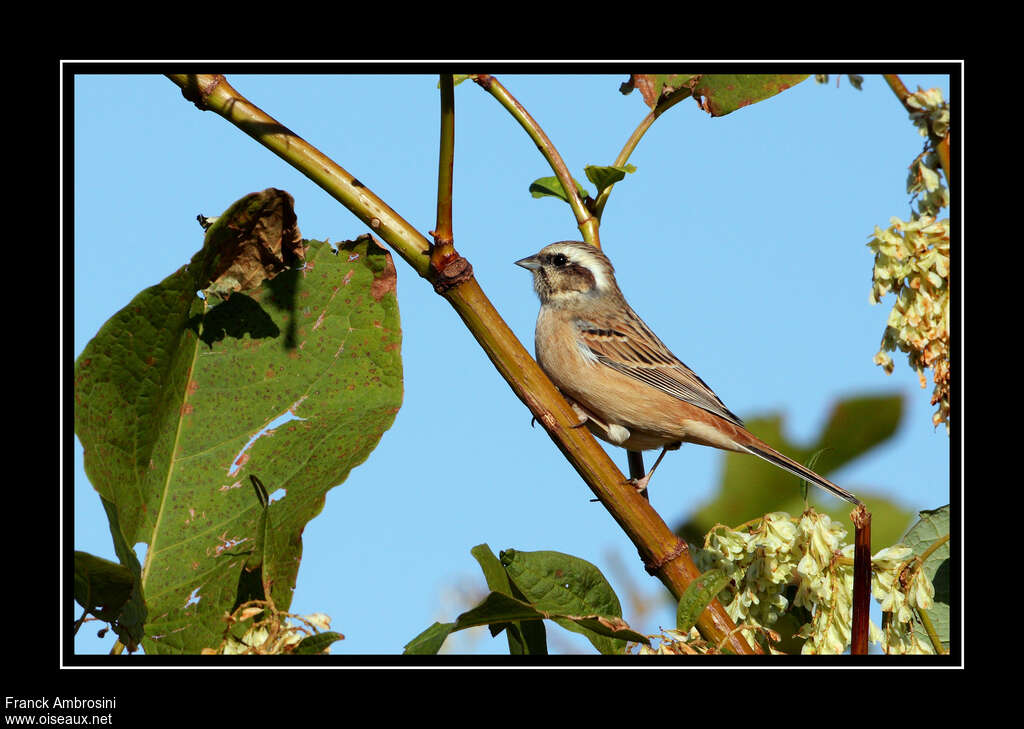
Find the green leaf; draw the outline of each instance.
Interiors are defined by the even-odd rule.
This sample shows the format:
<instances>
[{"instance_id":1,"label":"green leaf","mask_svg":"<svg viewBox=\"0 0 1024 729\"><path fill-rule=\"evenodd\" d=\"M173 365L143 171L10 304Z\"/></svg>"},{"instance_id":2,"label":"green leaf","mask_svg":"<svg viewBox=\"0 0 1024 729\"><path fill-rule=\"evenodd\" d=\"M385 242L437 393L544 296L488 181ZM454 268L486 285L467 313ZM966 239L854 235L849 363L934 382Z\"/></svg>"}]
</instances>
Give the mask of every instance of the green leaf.
<instances>
[{"instance_id":1,"label":"green leaf","mask_svg":"<svg viewBox=\"0 0 1024 729\"><path fill-rule=\"evenodd\" d=\"M322 654L335 642L341 640L345 637L339 633L332 631L325 632L308 636L298 643L292 652L293 654L300 655Z\"/></svg>"},{"instance_id":2,"label":"green leaf","mask_svg":"<svg viewBox=\"0 0 1024 729\"><path fill-rule=\"evenodd\" d=\"M488 545L484 543L471 548L471 554L477 561L483 571L488 588L492 591L506 594L511 596L511 586L505 569Z\"/></svg>"},{"instance_id":3,"label":"green leaf","mask_svg":"<svg viewBox=\"0 0 1024 729\"><path fill-rule=\"evenodd\" d=\"M598 196L606 188L623 179L626 174L635 172L637 168L633 164L628 164L623 166L589 166L585 167L585 173L588 179L596 185Z\"/></svg>"},{"instance_id":4,"label":"green leaf","mask_svg":"<svg viewBox=\"0 0 1024 729\"><path fill-rule=\"evenodd\" d=\"M489 627L492 637L496 636L505 629L508 643L511 655L535 654L547 654L546 631L542 621L529 621L531 622L491 623ZM483 570L488 587L491 591L518 598L523 597L511 584L504 567L486 543L475 547L470 551Z\"/></svg>"},{"instance_id":5,"label":"green leaf","mask_svg":"<svg viewBox=\"0 0 1024 729\"><path fill-rule=\"evenodd\" d=\"M568 195L557 177L553 176L536 179L529 187L529 191L534 198L538 198L546 196L551 196L556 197L568 203L569 201ZM585 188L577 181L572 179L577 188L578 193L581 199L585 200L589 195L589 191Z\"/></svg>"},{"instance_id":6,"label":"green leaf","mask_svg":"<svg viewBox=\"0 0 1024 729\"><path fill-rule=\"evenodd\" d=\"M844 398L834 407L820 436L810 443L796 444L783 433L783 417L776 415L747 419L746 426L751 432L794 460L805 464L816 451L822 451L813 470L825 476L887 441L895 433L902 418L903 401L900 395L873 395ZM715 497L698 509L680 529L689 541L697 544L716 523L735 525L772 511L800 514L804 509L800 479L751 455L727 453L720 488ZM874 495L860 486L839 483L863 499L872 513L872 537L875 544L892 544L898 542L911 515L895 502ZM809 494L817 509L844 523L849 523L850 506L813 487ZM685 447L674 457L685 457Z\"/></svg>"},{"instance_id":7,"label":"green leaf","mask_svg":"<svg viewBox=\"0 0 1024 729\"><path fill-rule=\"evenodd\" d=\"M456 630L487 625L492 623L522 620L539 620L546 616L534 606L527 603L497 592L490 592L479 605L459 615L456 621Z\"/></svg>"},{"instance_id":8,"label":"green leaf","mask_svg":"<svg viewBox=\"0 0 1024 729\"><path fill-rule=\"evenodd\" d=\"M440 649L444 641L451 632L485 625L514 623L523 620L541 620L545 616L528 604L498 592L490 592L478 606L460 615L454 623L435 623L405 646L405 654L436 654Z\"/></svg>"},{"instance_id":9,"label":"green leaf","mask_svg":"<svg viewBox=\"0 0 1024 729\"><path fill-rule=\"evenodd\" d=\"M653 109L670 95L676 92L691 94L698 99L700 106L712 116L718 117L773 96L805 80L810 74L652 74L631 76L632 87L640 89L646 104Z\"/></svg>"},{"instance_id":10,"label":"green leaf","mask_svg":"<svg viewBox=\"0 0 1024 729\"><path fill-rule=\"evenodd\" d=\"M245 578L257 564L279 610L289 607L301 556L303 527L322 509L327 490L344 481L351 469L364 461L393 421L402 399L401 340L392 259L368 235L338 247L312 240L284 271L271 260L255 288L213 295L212 283L248 286L260 277L257 271L230 262L214 249L218 225L230 231L231 215L218 218L192 263L139 294L103 326L75 363L75 430L85 449L85 471L106 504L119 559L128 568L132 544L148 544L139 584L146 597L149 618L143 645L147 653L195 653L218 644L223 632L222 616L234 606ZM256 473L272 492L268 509L255 498L247 476ZM268 429L285 415L294 418Z\"/></svg>"},{"instance_id":11,"label":"green leaf","mask_svg":"<svg viewBox=\"0 0 1024 729\"><path fill-rule=\"evenodd\" d=\"M564 616L583 616L596 615L621 618L621 606L615 593L601 572L589 562L566 554L552 551L525 552L507 549L499 555L513 583L536 608L550 614ZM625 641L613 639L576 621L559 618L555 621L566 629L583 634L602 653L622 653L625 648Z\"/></svg>"},{"instance_id":12,"label":"green leaf","mask_svg":"<svg viewBox=\"0 0 1024 729\"><path fill-rule=\"evenodd\" d=\"M511 549L500 552L500 558L514 584L537 609L563 614L593 613L621 617L621 607L616 594L598 568L583 559L555 551L521 551Z\"/></svg>"},{"instance_id":13,"label":"green leaf","mask_svg":"<svg viewBox=\"0 0 1024 729\"><path fill-rule=\"evenodd\" d=\"M702 76L700 80L693 88L693 95L702 97L701 107L707 111L714 117L722 116L738 109L758 102L771 97L807 79L810 74L708 74Z\"/></svg>"},{"instance_id":14,"label":"green leaf","mask_svg":"<svg viewBox=\"0 0 1024 729\"><path fill-rule=\"evenodd\" d=\"M86 610L102 620L112 623L116 621L132 593L135 583L135 578L129 569L119 564L82 551L74 551L74 599Z\"/></svg>"},{"instance_id":15,"label":"green leaf","mask_svg":"<svg viewBox=\"0 0 1024 729\"><path fill-rule=\"evenodd\" d=\"M552 619L568 629L586 635L602 653L622 653L627 641L647 643L647 637L634 631L620 618L602 615L576 615L553 613L541 610L535 605L495 592L490 592L479 605L460 615L454 623L435 623L405 646L405 654L437 654L449 633L468 628L489 625Z\"/></svg>"},{"instance_id":16,"label":"green leaf","mask_svg":"<svg viewBox=\"0 0 1024 729\"><path fill-rule=\"evenodd\" d=\"M452 623L435 623L406 645L405 654L436 654L451 631L488 625L494 637L502 628L507 630L511 654L547 654L543 630L543 620L550 619L567 629L585 635L602 654L622 654L628 641L649 644L647 637L632 630L622 618L617 598L597 568L583 560L555 552L531 552L503 551L499 562L486 544L475 546L471 552L483 569L491 591L479 605L463 613Z\"/></svg>"},{"instance_id":17,"label":"green leaf","mask_svg":"<svg viewBox=\"0 0 1024 729\"><path fill-rule=\"evenodd\" d=\"M507 620L523 621L526 625L545 619L550 619L567 629L584 635L602 654L618 654L623 652L626 641L648 643L647 638L631 629L621 617L612 615L588 613L581 614L542 609L536 604L508 597L499 593L490 593L480 606L459 616L456 622L457 630Z\"/></svg>"},{"instance_id":18,"label":"green leaf","mask_svg":"<svg viewBox=\"0 0 1024 729\"><path fill-rule=\"evenodd\" d=\"M455 623L443 623L436 622L404 646L403 654L410 655L436 655L447 637L455 628Z\"/></svg>"},{"instance_id":19,"label":"green leaf","mask_svg":"<svg viewBox=\"0 0 1024 729\"><path fill-rule=\"evenodd\" d=\"M920 556L940 540L946 540L932 552L924 563L922 568L933 584L935 592L932 608L927 611L932 624L944 646L948 651L950 643L950 581L951 575L949 534L950 506L946 505L937 509L920 512L918 521L910 528L902 542L912 549L915 554ZM914 629L920 640L930 643L927 633L921 625L915 623Z\"/></svg>"},{"instance_id":20,"label":"green leaf","mask_svg":"<svg viewBox=\"0 0 1024 729\"><path fill-rule=\"evenodd\" d=\"M630 628L624 619L600 615L589 616L566 616L553 618L556 622L571 630L570 623L580 628L574 632L579 632L588 637L603 654L622 654L624 650L626 641L649 644L648 637ZM591 633L611 640L599 645L594 639L589 637Z\"/></svg>"},{"instance_id":21,"label":"green leaf","mask_svg":"<svg viewBox=\"0 0 1024 729\"><path fill-rule=\"evenodd\" d=\"M119 523L116 507L111 502L101 498L101 502L107 515L115 552L121 565L127 568L133 577L133 587L129 597L112 625L120 641L130 653L136 651L143 638L148 612L144 597L141 575L141 566L135 553L125 539Z\"/></svg>"},{"instance_id":22,"label":"green leaf","mask_svg":"<svg viewBox=\"0 0 1024 729\"><path fill-rule=\"evenodd\" d=\"M684 633L689 631L696 623L701 614L714 599L730 582L730 577L725 571L718 569L712 569L702 574L691 582L686 589L680 599L677 608L677 630Z\"/></svg>"}]
</instances>

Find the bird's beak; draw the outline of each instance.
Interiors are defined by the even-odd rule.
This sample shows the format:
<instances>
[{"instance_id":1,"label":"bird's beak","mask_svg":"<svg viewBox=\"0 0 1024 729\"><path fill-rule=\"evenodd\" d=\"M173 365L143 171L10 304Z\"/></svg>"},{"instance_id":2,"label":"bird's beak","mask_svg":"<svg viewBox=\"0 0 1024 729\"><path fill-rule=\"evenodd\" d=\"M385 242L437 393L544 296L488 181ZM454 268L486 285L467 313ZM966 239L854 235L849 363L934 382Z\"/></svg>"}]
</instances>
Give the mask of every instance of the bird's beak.
<instances>
[{"instance_id":1,"label":"bird's beak","mask_svg":"<svg viewBox=\"0 0 1024 729\"><path fill-rule=\"evenodd\" d=\"M517 261L516 260L515 264L527 269L534 271L541 267L536 255L534 255Z\"/></svg>"}]
</instances>

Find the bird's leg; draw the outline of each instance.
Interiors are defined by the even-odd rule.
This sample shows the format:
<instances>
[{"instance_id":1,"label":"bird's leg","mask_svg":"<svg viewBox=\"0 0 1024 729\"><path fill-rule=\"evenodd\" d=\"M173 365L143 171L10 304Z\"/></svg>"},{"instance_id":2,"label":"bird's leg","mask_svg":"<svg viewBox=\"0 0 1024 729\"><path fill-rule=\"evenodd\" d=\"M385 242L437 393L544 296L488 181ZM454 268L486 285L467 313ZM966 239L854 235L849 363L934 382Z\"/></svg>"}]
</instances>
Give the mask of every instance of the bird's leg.
<instances>
[{"instance_id":1,"label":"bird's leg","mask_svg":"<svg viewBox=\"0 0 1024 729\"><path fill-rule=\"evenodd\" d=\"M630 478L625 482L632 485L644 477L644 467L642 451L627 450L629 472ZM639 493L645 498L649 500L649 492L645 489Z\"/></svg>"},{"instance_id":2,"label":"bird's leg","mask_svg":"<svg viewBox=\"0 0 1024 729\"><path fill-rule=\"evenodd\" d=\"M677 450L682 444L678 442L665 445L648 473L644 477L631 479L627 482L631 485L641 494L645 493L650 479L667 452L670 450Z\"/></svg>"}]
</instances>

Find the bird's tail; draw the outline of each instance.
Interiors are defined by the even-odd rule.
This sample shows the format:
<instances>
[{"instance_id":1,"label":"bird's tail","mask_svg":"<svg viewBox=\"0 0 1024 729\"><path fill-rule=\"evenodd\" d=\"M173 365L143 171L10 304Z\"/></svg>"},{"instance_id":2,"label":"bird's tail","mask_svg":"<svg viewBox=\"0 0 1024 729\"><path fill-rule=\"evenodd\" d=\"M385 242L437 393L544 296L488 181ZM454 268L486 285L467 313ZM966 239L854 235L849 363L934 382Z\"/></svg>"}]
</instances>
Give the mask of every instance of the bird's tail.
<instances>
[{"instance_id":1,"label":"bird's tail","mask_svg":"<svg viewBox=\"0 0 1024 729\"><path fill-rule=\"evenodd\" d=\"M744 443L741 447L749 453L759 457L768 462L814 484L819 487L855 505L860 505L861 501L852 494L797 462L772 449L765 444L756 444Z\"/></svg>"}]
</instances>

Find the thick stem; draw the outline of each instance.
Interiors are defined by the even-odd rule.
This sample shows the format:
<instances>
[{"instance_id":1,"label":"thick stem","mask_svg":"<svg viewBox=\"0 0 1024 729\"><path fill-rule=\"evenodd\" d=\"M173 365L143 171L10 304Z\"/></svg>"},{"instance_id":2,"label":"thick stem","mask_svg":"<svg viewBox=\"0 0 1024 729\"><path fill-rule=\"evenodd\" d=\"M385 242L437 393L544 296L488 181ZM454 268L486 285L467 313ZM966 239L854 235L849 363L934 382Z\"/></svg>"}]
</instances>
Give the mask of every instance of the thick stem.
<instances>
[{"instance_id":1,"label":"thick stem","mask_svg":"<svg viewBox=\"0 0 1024 729\"><path fill-rule=\"evenodd\" d=\"M853 609L851 636L851 655L868 655L868 650L871 573L871 515L861 503L851 514L851 519L855 527Z\"/></svg>"}]
</instances>

